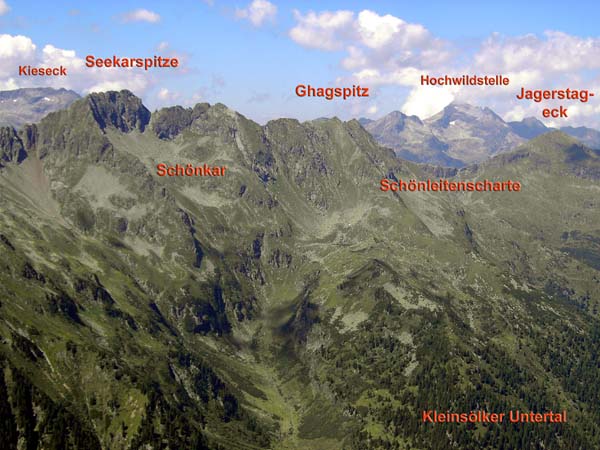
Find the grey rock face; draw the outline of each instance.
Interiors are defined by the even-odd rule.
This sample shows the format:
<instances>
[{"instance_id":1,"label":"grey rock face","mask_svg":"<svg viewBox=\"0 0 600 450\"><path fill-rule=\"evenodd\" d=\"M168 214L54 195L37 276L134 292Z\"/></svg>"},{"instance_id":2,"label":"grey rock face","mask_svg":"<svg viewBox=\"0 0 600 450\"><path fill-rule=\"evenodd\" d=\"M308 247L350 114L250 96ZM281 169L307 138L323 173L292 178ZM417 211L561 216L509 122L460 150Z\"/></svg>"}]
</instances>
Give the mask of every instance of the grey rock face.
<instances>
[{"instance_id":1,"label":"grey rock face","mask_svg":"<svg viewBox=\"0 0 600 450\"><path fill-rule=\"evenodd\" d=\"M27 123L33 123L37 122L51 112L66 108L72 103L80 97L76 92L64 89L42 88L24 88L8 91L0 91L0 125L6 125L18 128Z\"/></svg>"}]
</instances>

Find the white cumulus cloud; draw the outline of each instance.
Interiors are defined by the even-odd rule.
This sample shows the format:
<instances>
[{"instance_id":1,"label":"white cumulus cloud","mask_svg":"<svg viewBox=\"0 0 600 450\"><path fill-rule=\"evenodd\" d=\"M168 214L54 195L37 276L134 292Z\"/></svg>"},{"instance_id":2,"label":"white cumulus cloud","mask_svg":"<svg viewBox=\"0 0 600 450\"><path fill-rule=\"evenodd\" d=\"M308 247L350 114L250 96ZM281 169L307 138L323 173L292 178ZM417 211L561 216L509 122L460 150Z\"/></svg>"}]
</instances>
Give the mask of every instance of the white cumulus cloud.
<instances>
[{"instance_id":1,"label":"white cumulus cloud","mask_svg":"<svg viewBox=\"0 0 600 450\"><path fill-rule=\"evenodd\" d=\"M364 64L368 56L373 53L388 57L396 52L404 59L416 50L420 53L426 50L439 48L441 41L435 39L426 28L419 24L412 24L389 14L383 16L369 10L363 10L357 14L347 10L317 12L311 11L304 14L295 9L294 16L297 23L289 32L290 37L296 42L303 46L325 50L335 50L346 49L349 53L345 63L350 66Z\"/></svg>"},{"instance_id":2,"label":"white cumulus cloud","mask_svg":"<svg viewBox=\"0 0 600 450\"><path fill-rule=\"evenodd\" d=\"M421 24L408 22L399 17L366 9L359 12L345 10L294 12L295 23L289 31L289 37L303 47L343 53L339 61L340 73L335 80L338 85L358 83L371 87L376 96L385 87L395 88L401 94L393 96L397 104L393 105L390 99L377 98L378 109L383 113L382 101L387 101L387 107L425 118L438 112L452 101L468 102L480 106L488 106L506 119L518 120L527 116L534 116L541 120L541 111L547 107L557 107L559 103L570 106L572 113L563 124L581 124L590 126L591 121L600 127L600 106L595 106L594 97L588 103L556 101L546 101L539 103L518 100L516 96L522 87L529 89L592 89L600 84L600 37L581 37L558 31L547 31L540 35L505 36L495 33L483 39L473 53L459 52L454 42L437 37ZM421 74L436 77L464 75L504 75L510 79L509 86L421 86Z\"/></svg>"},{"instance_id":3,"label":"white cumulus cloud","mask_svg":"<svg viewBox=\"0 0 600 450\"><path fill-rule=\"evenodd\" d=\"M455 100L455 88L443 87L438 87L432 88L420 86L413 88L401 108L402 112L408 115L416 115L421 118L427 118L437 113L450 103Z\"/></svg>"},{"instance_id":4,"label":"white cumulus cloud","mask_svg":"<svg viewBox=\"0 0 600 450\"><path fill-rule=\"evenodd\" d=\"M3 0L0 0L0 15L3 15L7 13L10 9L10 8L7 3Z\"/></svg>"},{"instance_id":5,"label":"white cumulus cloud","mask_svg":"<svg viewBox=\"0 0 600 450\"><path fill-rule=\"evenodd\" d=\"M266 0L253 0L246 8L240 9L236 9L235 14L237 18L249 20L254 26L258 27L269 21L274 22L277 12L277 6Z\"/></svg>"},{"instance_id":6,"label":"white cumulus cloud","mask_svg":"<svg viewBox=\"0 0 600 450\"><path fill-rule=\"evenodd\" d=\"M297 24L289 31L290 38L302 46L328 51L346 51L340 65L352 74L351 79L364 79L367 74L372 85L395 83L399 84L412 83L414 76L413 72L433 65L438 66L445 63L450 57L449 47L447 43L435 37L422 25L409 23L397 17L388 14L384 15L368 10L361 11L357 14L347 10L316 12L310 11L304 15L297 10L293 12Z\"/></svg>"},{"instance_id":7,"label":"white cumulus cloud","mask_svg":"<svg viewBox=\"0 0 600 450\"><path fill-rule=\"evenodd\" d=\"M145 71L141 68L90 68L85 66L85 56L78 55L75 50L59 48L49 43L40 48L28 36L3 34L0 37L0 89L13 89L25 87L47 86L71 89L83 94L100 91L127 89L141 96L148 92L170 73ZM19 76L19 66L46 67L60 67L61 65L66 68L67 76L51 76L47 77L31 76Z\"/></svg>"},{"instance_id":8,"label":"white cumulus cloud","mask_svg":"<svg viewBox=\"0 0 600 450\"><path fill-rule=\"evenodd\" d=\"M593 89L600 81L600 38L575 36L559 31L546 31L541 35L505 36L495 33L482 42L469 67L472 72L492 74L503 74L510 78L510 86L492 89L474 88L464 88L460 95L467 100L483 102L507 119L518 120L528 116L533 116L544 121L540 114L544 108L552 108L563 105L571 111L568 119L561 119L563 125L582 124L588 126L599 126L600 122L597 112L598 108L593 98L587 103L567 101L549 100L540 103L515 99L522 87L526 89Z\"/></svg>"},{"instance_id":9,"label":"white cumulus cloud","mask_svg":"<svg viewBox=\"0 0 600 450\"><path fill-rule=\"evenodd\" d=\"M294 16L298 24L290 30L289 35L296 42L303 46L325 50L337 50L343 48L346 40L351 38L354 16L353 11L342 11L330 12L328 11L317 13L310 11L306 15L302 15L298 10L294 10Z\"/></svg>"},{"instance_id":10,"label":"white cumulus cloud","mask_svg":"<svg viewBox=\"0 0 600 450\"><path fill-rule=\"evenodd\" d=\"M180 98L180 94L176 92L173 92L168 89L163 87L158 91L157 96L161 104L168 104L174 102Z\"/></svg>"},{"instance_id":11,"label":"white cumulus cloud","mask_svg":"<svg viewBox=\"0 0 600 450\"><path fill-rule=\"evenodd\" d=\"M0 58L5 60L11 58L29 58L35 53L36 47L30 38L22 35L13 36L8 34L2 34L0 37Z\"/></svg>"},{"instance_id":12,"label":"white cumulus cloud","mask_svg":"<svg viewBox=\"0 0 600 450\"><path fill-rule=\"evenodd\" d=\"M390 15L381 16L374 12L368 10L364 10L359 13L355 24L362 43L370 48L377 49L391 44L398 48L412 48L428 44L428 40L430 36L429 32L421 25L417 24L409 24L402 20L394 16Z\"/></svg>"},{"instance_id":13,"label":"white cumulus cloud","mask_svg":"<svg viewBox=\"0 0 600 450\"><path fill-rule=\"evenodd\" d=\"M500 68L505 71L514 71L531 70L535 68L542 69L546 72L571 72L582 69L600 68L600 38L584 38L557 31L546 31L541 38L532 34L514 37L504 37L496 33L484 41L474 61L476 67L485 68L489 67Z\"/></svg>"},{"instance_id":14,"label":"white cumulus cloud","mask_svg":"<svg viewBox=\"0 0 600 450\"><path fill-rule=\"evenodd\" d=\"M132 11L125 13L121 16L122 22L142 22L155 23L159 22L161 18L160 15L152 11L145 9L137 9Z\"/></svg>"}]
</instances>

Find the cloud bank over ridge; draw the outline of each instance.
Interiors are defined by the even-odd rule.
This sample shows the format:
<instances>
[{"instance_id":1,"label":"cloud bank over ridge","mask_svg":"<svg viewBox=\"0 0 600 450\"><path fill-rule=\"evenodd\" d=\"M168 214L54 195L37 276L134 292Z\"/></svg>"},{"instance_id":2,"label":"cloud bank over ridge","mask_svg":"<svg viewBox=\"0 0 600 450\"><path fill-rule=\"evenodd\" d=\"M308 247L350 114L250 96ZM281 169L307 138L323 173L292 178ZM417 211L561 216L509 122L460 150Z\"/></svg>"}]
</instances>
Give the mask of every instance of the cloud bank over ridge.
<instances>
[{"instance_id":1,"label":"cloud bank over ridge","mask_svg":"<svg viewBox=\"0 0 600 450\"><path fill-rule=\"evenodd\" d=\"M437 37L421 24L407 22L398 17L389 14L382 15L367 9L356 13L349 10L294 12L295 25L289 30L289 37L302 47L343 54L338 62L340 69L339 83L360 83L374 87L397 86L410 90L400 109L407 114L415 114L423 118L433 115L453 100L489 106L511 121L532 115L538 117L542 108L539 103L518 101L515 97L521 86L533 89L562 89L571 88L597 90L600 86L600 38L574 36L560 31L548 31L539 37L532 34L510 37L494 33L481 42L470 54L459 53L456 43ZM490 75L502 74L510 78L510 86L446 86L420 86L422 74L434 76L459 76L465 74ZM598 115L600 107L578 102L569 104L570 117L588 117ZM556 106L558 102L546 101L542 107Z\"/></svg>"}]
</instances>

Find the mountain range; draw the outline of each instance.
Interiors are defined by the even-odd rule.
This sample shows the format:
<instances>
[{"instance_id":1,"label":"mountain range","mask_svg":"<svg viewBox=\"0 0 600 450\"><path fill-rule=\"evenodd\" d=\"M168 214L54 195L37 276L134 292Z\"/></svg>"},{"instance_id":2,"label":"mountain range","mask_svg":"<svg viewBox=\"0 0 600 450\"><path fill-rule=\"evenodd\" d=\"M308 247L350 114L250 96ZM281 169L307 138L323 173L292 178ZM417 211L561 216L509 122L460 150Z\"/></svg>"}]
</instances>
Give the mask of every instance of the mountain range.
<instances>
[{"instance_id":1,"label":"mountain range","mask_svg":"<svg viewBox=\"0 0 600 450\"><path fill-rule=\"evenodd\" d=\"M555 129L546 127L541 121L532 117L526 118L521 121L506 122L489 108L483 108L463 103L453 102L436 115L424 120L395 111L377 120L360 119L360 123L383 145L392 148L399 157L413 161L455 167L461 167L475 163L479 163L497 154L511 150L528 140ZM600 148L600 131L584 127L562 127L561 131L576 138L592 148Z\"/></svg>"},{"instance_id":2,"label":"mountain range","mask_svg":"<svg viewBox=\"0 0 600 450\"><path fill-rule=\"evenodd\" d=\"M514 149L517 145L554 129L547 127L538 119L531 117L518 121L506 122L490 109L478 107L464 103L452 103L439 113L423 121L416 116L411 116L395 111L377 120L361 118L359 122L373 135L380 144L392 148L401 158L413 161L452 167L463 167L469 164L481 162L496 154ZM66 108L80 97L76 92L64 89L44 88L23 88L10 91L0 91L0 126L5 125L18 128L27 123L36 123L49 113ZM588 146L595 149L600 148L600 131L585 127L562 127L561 131L576 138Z\"/></svg>"},{"instance_id":3,"label":"mountain range","mask_svg":"<svg viewBox=\"0 0 600 450\"><path fill-rule=\"evenodd\" d=\"M8 91L0 91L0 126L9 126L18 128L27 123L35 123L51 112L66 108L81 96L72 90L47 88L22 88Z\"/></svg>"},{"instance_id":4,"label":"mountain range","mask_svg":"<svg viewBox=\"0 0 600 450\"><path fill-rule=\"evenodd\" d=\"M508 126L500 133L486 131L485 138L495 143L492 159L460 169L417 164L400 158L376 142L358 121L277 119L261 126L221 104L167 107L152 114L131 91L94 93L30 125L0 128L0 435L5 449L383 449L511 448L582 449L600 448L600 195L600 153L562 132L550 131L510 150L502 144L517 136ZM432 424L422 422L423 410L462 412L568 411L566 424ZM515 180L522 184L521 192L382 192L379 180L427 180L441 177L454 181ZM459 129L445 132L444 138L473 143L465 125L469 114L479 114L480 129L500 122L491 111L454 107L427 123ZM226 167L225 176L158 176L158 164ZM417 118L404 118L407 128L421 129ZM458 148L448 158L466 157Z\"/></svg>"}]
</instances>

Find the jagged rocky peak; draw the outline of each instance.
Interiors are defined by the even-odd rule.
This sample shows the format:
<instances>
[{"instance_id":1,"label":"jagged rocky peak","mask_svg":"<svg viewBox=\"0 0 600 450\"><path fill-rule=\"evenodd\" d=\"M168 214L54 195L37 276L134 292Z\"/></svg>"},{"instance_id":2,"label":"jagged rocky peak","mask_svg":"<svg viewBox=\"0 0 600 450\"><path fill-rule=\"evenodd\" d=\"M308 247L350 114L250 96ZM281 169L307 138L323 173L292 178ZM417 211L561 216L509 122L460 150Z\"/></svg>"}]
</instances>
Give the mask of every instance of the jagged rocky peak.
<instances>
[{"instance_id":1,"label":"jagged rocky peak","mask_svg":"<svg viewBox=\"0 0 600 450\"><path fill-rule=\"evenodd\" d=\"M412 121L416 122L421 123L421 119L418 116L414 115L409 115L397 110L392 112L388 115L388 116L392 118L405 120L406 121Z\"/></svg>"},{"instance_id":2,"label":"jagged rocky peak","mask_svg":"<svg viewBox=\"0 0 600 450\"><path fill-rule=\"evenodd\" d=\"M204 134L219 135L225 139L230 140L234 138L237 132L246 127L255 129L260 129L259 125L221 103L210 105L206 103L202 103L196 105L192 111L191 116L191 124L188 126L193 133L204 135Z\"/></svg>"},{"instance_id":3,"label":"jagged rocky peak","mask_svg":"<svg viewBox=\"0 0 600 450\"><path fill-rule=\"evenodd\" d=\"M142 103L141 99L137 97L128 90L123 90L119 92L113 91L98 93L92 93L86 99L92 111L94 118L103 130L109 126L113 126L123 132L129 132L134 130L143 131L150 121L151 113Z\"/></svg>"},{"instance_id":4,"label":"jagged rocky peak","mask_svg":"<svg viewBox=\"0 0 600 450\"><path fill-rule=\"evenodd\" d=\"M402 131L405 127L407 116L399 111L394 111L384 118L383 123L382 121L383 128L391 128L398 131Z\"/></svg>"},{"instance_id":5,"label":"jagged rocky peak","mask_svg":"<svg viewBox=\"0 0 600 450\"><path fill-rule=\"evenodd\" d=\"M414 115L407 115L399 111L394 111L389 114L381 119L379 126L374 126L373 129L380 128L380 131L395 131L399 132L403 131L406 127L415 126L419 127L423 125L421 119Z\"/></svg>"},{"instance_id":6,"label":"jagged rocky peak","mask_svg":"<svg viewBox=\"0 0 600 450\"><path fill-rule=\"evenodd\" d=\"M282 127L291 127L295 128L301 126L301 123L297 119L291 118L279 118L277 119L273 119L267 122L265 126L266 129L270 129ZM318 124L330 120L329 118L320 118L307 122L308 123Z\"/></svg>"},{"instance_id":7,"label":"jagged rocky peak","mask_svg":"<svg viewBox=\"0 0 600 450\"><path fill-rule=\"evenodd\" d=\"M526 139L532 139L536 137L553 129L545 126L541 121L534 117L527 117L520 121L514 121L508 123L514 133Z\"/></svg>"},{"instance_id":8,"label":"jagged rocky peak","mask_svg":"<svg viewBox=\"0 0 600 450\"><path fill-rule=\"evenodd\" d=\"M445 127L451 124L451 122L458 121L470 122L477 121L488 121L492 120L504 124L504 121L495 113L490 109L486 107L480 107L466 103L455 101L446 106L442 111L428 119L427 122L435 126L441 127Z\"/></svg>"},{"instance_id":9,"label":"jagged rocky peak","mask_svg":"<svg viewBox=\"0 0 600 450\"><path fill-rule=\"evenodd\" d=\"M392 148L398 156L412 161L461 167L467 164L480 162L499 152L510 150L525 140L514 132L501 117L488 108L455 101L433 116L424 120L395 111L375 121L367 123L365 127L379 143Z\"/></svg>"},{"instance_id":10,"label":"jagged rocky peak","mask_svg":"<svg viewBox=\"0 0 600 450\"><path fill-rule=\"evenodd\" d=\"M166 107L153 114L151 128L160 139L171 139L178 135L182 131L190 126L196 119L200 117L208 111L211 106L207 103L200 103L191 108L184 108L181 106Z\"/></svg>"},{"instance_id":11,"label":"jagged rocky peak","mask_svg":"<svg viewBox=\"0 0 600 450\"><path fill-rule=\"evenodd\" d=\"M487 167L503 167L509 165L520 164L524 161L528 166L527 171L543 170L547 175L562 176L566 174L580 178L596 181L600 180L600 151L592 149L585 145L575 138L560 130L551 130L526 142L513 151L497 155L480 165Z\"/></svg>"},{"instance_id":12,"label":"jagged rocky peak","mask_svg":"<svg viewBox=\"0 0 600 450\"><path fill-rule=\"evenodd\" d=\"M600 149L600 131L586 127L577 127L567 126L565 127L561 127L561 131L562 131L576 138L588 146L595 149Z\"/></svg>"},{"instance_id":13,"label":"jagged rocky peak","mask_svg":"<svg viewBox=\"0 0 600 450\"><path fill-rule=\"evenodd\" d=\"M23 145L23 142L13 127L0 127L0 168L4 166L4 163L12 162L21 163L28 156Z\"/></svg>"},{"instance_id":14,"label":"jagged rocky peak","mask_svg":"<svg viewBox=\"0 0 600 450\"><path fill-rule=\"evenodd\" d=\"M3 167L4 163L13 162L19 163L26 158L26 153L22 142L13 127L0 127L0 168Z\"/></svg>"},{"instance_id":15,"label":"jagged rocky peak","mask_svg":"<svg viewBox=\"0 0 600 450\"><path fill-rule=\"evenodd\" d=\"M536 126L541 128L542 127L546 128L544 124L538 119L534 117L530 116L523 119L522 122L523 123L530 126Z\"/></svg>"}]
</instances>

